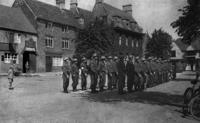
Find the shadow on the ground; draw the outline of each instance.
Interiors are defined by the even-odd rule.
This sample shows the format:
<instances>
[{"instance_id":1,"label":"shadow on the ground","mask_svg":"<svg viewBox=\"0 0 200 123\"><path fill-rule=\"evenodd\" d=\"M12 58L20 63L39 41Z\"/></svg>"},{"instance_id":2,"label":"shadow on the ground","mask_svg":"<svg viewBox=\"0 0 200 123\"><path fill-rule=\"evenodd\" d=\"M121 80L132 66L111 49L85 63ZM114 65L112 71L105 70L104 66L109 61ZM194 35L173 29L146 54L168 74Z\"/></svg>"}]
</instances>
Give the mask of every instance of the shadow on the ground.
<instances>
[{"instance_id":1,"label":"shadow on the ground","mask_svg":"<svg viewBox=\"0 0 200 123\"><path fill-rule=\"evenodd\" d=\"M96 94L86 93L88 94L82 94L82 97L90 101L106 103L110 103L123 102L121 101L126 102L137 103L137 102L146 104L159 105L167 105L179 107L182 107L183 97L180 95L173 95L165 93L157 92L146 92L148 91L141 92L137 92L129 93L122 95L120 95L116 92L118 91L109 91L105 92Z\"/></svg>"},{"instance_id":2,"label":"shadow on the ground","mask_svg":"<svg viewBox=\"0 0 200 123\"><path fill-rule=\"evenodd\" d=\"M195 79L189 78L177 78L172 81L180 82L185 81L190 81Z\"/></svg>"}]
</instances>

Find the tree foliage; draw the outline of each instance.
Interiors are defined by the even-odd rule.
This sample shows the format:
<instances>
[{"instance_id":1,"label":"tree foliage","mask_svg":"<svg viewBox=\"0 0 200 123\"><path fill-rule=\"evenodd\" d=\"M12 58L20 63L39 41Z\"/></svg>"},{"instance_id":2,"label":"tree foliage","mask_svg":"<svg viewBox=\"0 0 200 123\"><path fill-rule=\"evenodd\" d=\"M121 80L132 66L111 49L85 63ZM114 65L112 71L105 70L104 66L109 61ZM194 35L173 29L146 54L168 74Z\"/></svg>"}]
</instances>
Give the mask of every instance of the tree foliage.
<instances>
[{"instance_id":1,"label":"tree foliage","mask_svg":"<svg viewBox=\"0 0 200 123\"><path fill-rule=\"evenodd\" d=\"M159 58L168 59L170 57L170 53L171 47L172 39L171 35L170 35L162 30L163 29L156 30L156 28L152 34L152 36L149 41L146 48L146 55L147 57L151 56Z\"/></svg>"},{"instance_id":2,"label":"tree foliage","mask_svg":"<svg viewBox=\"0 0 200 123\"><path fill-rule=\"evenodd\" d=\"M183 40L185 44L186 43L190 44L196 37L200 35L200 0L188 0L188 5L187 5L181 9L177 10L179 11L183 14L175 21L170 25L174 28L176 28L176 33L177 31L178 35L182 37L182 42Z\"/></svg>"},{"instance_id":3,"label":"tree foliage","mask_svg":"<svg viewBox=\"0 0 200 123\"><path fill-rule=\"evenodd\" d=\"M106 23L102 20L98 19L95 19L94 21L85 26L85 28L79 32L78 39L76 42L76 49L75 53L78 55L84 55L89 57L90 56L95 52L100 54L104 54L107 52L111 52L111 49L113 49L113 45L114 33L111 27Z\"/></svg>"}]
</instances>

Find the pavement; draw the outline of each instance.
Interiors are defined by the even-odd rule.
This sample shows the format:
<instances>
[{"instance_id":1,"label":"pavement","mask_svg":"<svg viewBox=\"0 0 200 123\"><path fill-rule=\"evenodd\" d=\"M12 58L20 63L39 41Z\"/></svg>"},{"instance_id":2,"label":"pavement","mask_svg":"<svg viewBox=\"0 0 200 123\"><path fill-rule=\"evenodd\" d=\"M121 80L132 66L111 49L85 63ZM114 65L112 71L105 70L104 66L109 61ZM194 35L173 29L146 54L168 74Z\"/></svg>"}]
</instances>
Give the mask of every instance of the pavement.
<instances>
[{"instance_id":1,"label":"pavement","mask_svg":"<svg viewBox=\"0 0 200 123\"><path fill-rule=\"evenodd\" d=\"M29 77L19 76L14 79L14 90L8 90L8 82L6 76L0 76L0 123L198 123L200 122L195 120L190 116L183 118L182 115L182 110L183 94L186 88L190 86L190 80L194 78L194 73L188 72L183 73L179 74L176 80L161 84L157 86L146 90L142 92L136 92L122 95L118 95L116 90L95 94L91 94L89 90L85 91L72 92L71 83L70 84L70 93L66 94L62 92L62 79L60 74L45 74L41 76L35 76ZM88 83L88 88L90 85ZM78 88L80 89L80 85Z\"/></svg>"}]
</instances>

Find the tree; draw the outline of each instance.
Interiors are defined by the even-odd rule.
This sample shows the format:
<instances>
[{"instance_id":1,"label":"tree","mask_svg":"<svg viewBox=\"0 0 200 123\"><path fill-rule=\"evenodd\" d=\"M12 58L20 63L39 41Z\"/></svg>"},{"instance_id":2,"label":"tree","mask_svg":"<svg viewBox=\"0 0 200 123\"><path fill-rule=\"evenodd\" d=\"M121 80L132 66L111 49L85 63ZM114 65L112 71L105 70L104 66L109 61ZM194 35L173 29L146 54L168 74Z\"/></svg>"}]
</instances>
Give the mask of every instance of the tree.
<instances>
[{"instance_id":1,"label":"tree","mask_svg":"<svg viewBox=\"0 0 200 123\"><path fill-rule=\"evenodd\" d=\"M174 28L176 28L176 33L177 31L178 35L182 37L182 41L185 43L190 44L194 39L200 35L200 4L200 0L188 0L188 5L187 5L181 9L177 10L180 11L182 14L176 21L172 22L171 26Z\"/></svg>"},{"instance_id":2,"label":"tree","mask_svg":"<svg viewBox=\"0 0 200 123\"><path fill-rule=\"evenodd\" d=\"M76 49L75 53L80 55L84 55L89 57L90 56L95 52L100 54L104 54L110 52L112 52L113 46L114 33L111 27L106 23L102 20L98 19L95 19L94 21L85 26L85 28L79 32L78 39L76 42Z\"/></svg>"},{"instance_id":3,"label":"tree","mask_svg":"<svg viewBox=\"0 0 200 123\"><path fill-rule=\"evenodd\" d=\"M168 59L170 56L171 47L172 39L171 35L169 35L166 31L165 33L162 29L156 30L156 28L152 34L152 38L151 36L150 40L147 45L146 51L146 55L147 57L151 56L164 59Z\"/></svg>"}]
</instances>

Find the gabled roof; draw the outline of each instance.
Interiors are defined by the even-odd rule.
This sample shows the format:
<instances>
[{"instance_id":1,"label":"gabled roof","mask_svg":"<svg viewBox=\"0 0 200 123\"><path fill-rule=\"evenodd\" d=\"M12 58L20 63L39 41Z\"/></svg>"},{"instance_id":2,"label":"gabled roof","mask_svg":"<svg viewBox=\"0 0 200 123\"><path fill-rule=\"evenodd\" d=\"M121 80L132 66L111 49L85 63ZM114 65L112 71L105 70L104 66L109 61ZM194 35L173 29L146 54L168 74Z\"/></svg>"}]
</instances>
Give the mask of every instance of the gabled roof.
<instances>
[{"instance_id":1,"label":"gabled roof","mask_svg":"<svg viewBox=\"0 0 200 123\"><path fill-rule=\"evenodd\" d=\"M109 15L110 16L115 17L115 16L120 18L123 19L127 20L131 22L135 23L135 25L131 27L131 28L131 30L130 29L130 28L127 28L127 26L122 23L123 24L118 24L118 25L120 28L131 31L135 32L142 33L142 31L141 27L137 24L136 20L131 16L133 15L130 15L122 10L114 7L106 3L97 3L94 8L94 10L93 10L95 14L94 15L98 17L101 16L105 16Z\"/></svg>"},{"instance_id":2,"label":"gabled roof","mask_svg":"<svg viewBox=\"0 0 200 123\"><path fill-rule=\"evenodd\" d=\"M182 42L181 39L176 39L178 40L174 41L177 46L179 47L181 51L186 51L188 47L188 45Z\"/></svg>"},{"instance_id":3,"label":"gabled roof","mask_svg":"<svg viewBox=\"0 0 200 123\"><path fill-rule=\"evenodd\" d=\"M71 9L73 13L76 18L84 18L86 23L87 23L93 20L94 18L92 11L86 10L78 7L74 9Z\"/></svg>"},{"instance_id":4,"label":"gabled roof","mask_svg":"<svg viewBox=\"0 0 200 123\"><path fill-rule=\"evenodd\" d=\"M133 17L127 13L120 9L114 7L106 3L102 3L107 12L111 14L113 16L118 16L124 19L126 19L132 22L136 22L137 23Z\"/></svg>"},{"instance_id":5,"label":"gabled roof","mask_svg":"<svg viewBox=\"0 0 200 123\"><path fill-rule=\"evenodd\" d=\"M36 30L34 28L23 13L21 9L19 8L13 8L1 5L0 6L0 28L5 29L17 31L29 33L33 34L37 34Z\"/></svg>"},{"instance_id":6,"label":"gabled roof","mask_svg":"<svg viewBox=\"0 0 200 123\"><path fill-rule=\"evenodd\" d=\"M69 25L75 27L79 27L79 26L74 17L71 11L65 9L61 9L56 6L55 6L48 4L35 0L25 0L28 5L29 6L31 10L37 18L38 18L50 21L61 24L65 25Z\"/></svg>"}]
</instances>

